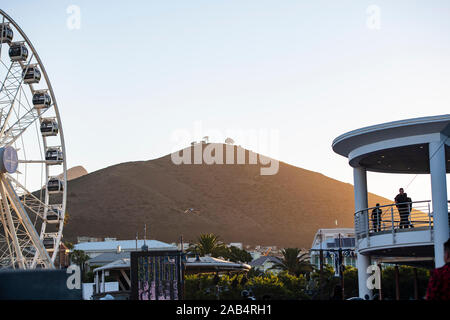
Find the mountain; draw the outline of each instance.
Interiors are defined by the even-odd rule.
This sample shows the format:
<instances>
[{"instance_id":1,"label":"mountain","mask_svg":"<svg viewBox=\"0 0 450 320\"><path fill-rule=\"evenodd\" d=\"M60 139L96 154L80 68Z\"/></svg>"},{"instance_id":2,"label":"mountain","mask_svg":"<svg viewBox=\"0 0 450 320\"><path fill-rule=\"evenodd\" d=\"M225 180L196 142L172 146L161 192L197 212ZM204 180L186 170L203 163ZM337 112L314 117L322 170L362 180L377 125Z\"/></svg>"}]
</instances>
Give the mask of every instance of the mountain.
<instances>
[{"instance_id":1,"label":"mountain","mask_svg":"<svg viewBox=\"0 0 450 320\"><path fill-rule=\"evenodd\" d=\"M88 172L84 167L80 166L76 166L67 170L67 180L69 181L80 177L88 174ZM62 176L62 174L58 176L61 178Z\"/></svg>"},{"instance_id":2,"label":"mountain","mask_svg":"<svg viewBox=\"0 0 450 320\"><path fill-rule=\"evenodd\" d=\"M278 173L274 175L260 175L260 165L248 164L248 158L259 155L234 145L235 161L239 150L245 153L247 164L224 165L188 164L175 165L171 159L171 155L148 161L122 163L87 174L68 182L68 222L64 230L64 239L75 241L77 236L114 237L121 239L134 239L137 231L143 237L143 225L147 224L148 238L169 242L178 241L181 233L186 241L194 241L200 233L215 233L227 242L241 242L252 245L270 245L310 248L315 232L320 228L336 228L336 219L339 227L353 227L354 198L352 185L335 180L321 174L280 162ZM369 206L377 202L390 203L387 199L369 193ZM218 148L226 152L225 144L207 144ZM193 154L194 146L182 151Z\"/></svg>"}]
</instances>

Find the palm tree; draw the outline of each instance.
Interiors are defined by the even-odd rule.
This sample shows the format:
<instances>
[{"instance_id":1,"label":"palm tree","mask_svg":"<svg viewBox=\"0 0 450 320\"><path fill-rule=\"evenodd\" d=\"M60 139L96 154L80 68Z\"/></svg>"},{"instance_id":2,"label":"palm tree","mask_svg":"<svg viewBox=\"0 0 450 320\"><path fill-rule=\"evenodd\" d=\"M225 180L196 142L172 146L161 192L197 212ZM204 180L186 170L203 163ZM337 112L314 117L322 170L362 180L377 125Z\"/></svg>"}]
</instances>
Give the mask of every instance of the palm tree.
<instances>
[{"instance_id":1,"label":"palm tree","mask_svg":"<svg viewBox=\"0 0 450 320\"><path fill-rule=\"evenodd\" d=\"M305 274L313 271L313 267L310 262L310 258L308 253L301 253L301 250L297 248L287 248L282 250L283 257L279 263L275 263L270 269L278 269L284 270L293 275L298 276L301 274Z\"/></svg>"},{"instance_id":2,"label":"palm tree","mask_svg":"<svg viewBox=\"0 0 450 320\"><path fill-rule=\"evenodd\" d=\"M74 263L80 267L80 271L82 276L84 277L85 271L85 267L87 262L90 258L90 256L86 254L83 250L73 250L69 255L69 257L72 263Z\"/></svg>"},{"instance_id":3,"label":"palm tree","mask_svg":"<svg viewBox=\"0 0 450 320\"><path fill-rule=\"evenodd\" d=\"M196 254L200 256L210 255L214 257L224 256L228 248L219 240L219 237L211 233L209 234L202 234L198 237L197 242L190 247L187 251Z\"/></svg>"}]
</instances>

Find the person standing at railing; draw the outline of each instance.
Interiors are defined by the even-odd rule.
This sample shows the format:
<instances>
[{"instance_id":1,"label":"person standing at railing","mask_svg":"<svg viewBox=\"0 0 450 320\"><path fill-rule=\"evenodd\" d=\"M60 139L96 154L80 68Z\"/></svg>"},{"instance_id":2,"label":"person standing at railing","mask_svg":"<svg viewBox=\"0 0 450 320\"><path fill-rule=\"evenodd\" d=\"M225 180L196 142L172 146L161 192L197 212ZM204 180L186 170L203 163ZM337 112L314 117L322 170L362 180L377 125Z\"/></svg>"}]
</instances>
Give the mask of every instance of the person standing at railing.
<instances>
[{"instance_id":1,"label":"person standing at railing","mask_svg":"<svg viewBox=\"0 0 450 320\"><path fill-rule=\"evenodd\" d=\"M411 220L410 219L411 214L412 210L412 199L409 197L407 197L408 207L408 225L407 227L409 228L413 228L414 227Z\"/></svg>"},{"instance_id":2,"label":"person standing at railing","mask_svg":"<svg viewBox=\"0 0 450 320\"><path fill-rule=\"evenodd\" d=\"M426 296L426 300L443 300L450 301L450 239L444 243L444 260L446 264L443 267L433 270L428 284Z\"/></svg>"},{"instance_id":3,"label":"person standing at railing","mask_svg":"<svg viewBox=\"0 0 450 320\"><path fill-rule=\"evenodd\" d=\"M400 216L400 223L399 228L408 228L409 226L409 206L407 193L405 193L403 188L399 188L399 193L395 198L395 203Z\"/></svg>"},{"instance_id":4,"label":"person standing at railing","mask_svg":"<svg viewBox=\"0 0 450 320\"><path fill-rule=\"evenodd\" d=\"M372 210L371 214L371 218L374 232L378 232L381 231L381 222L382 210L380 209L380 205L381 204L377 203L375 208Z\"/></svg>"}]
</instances>

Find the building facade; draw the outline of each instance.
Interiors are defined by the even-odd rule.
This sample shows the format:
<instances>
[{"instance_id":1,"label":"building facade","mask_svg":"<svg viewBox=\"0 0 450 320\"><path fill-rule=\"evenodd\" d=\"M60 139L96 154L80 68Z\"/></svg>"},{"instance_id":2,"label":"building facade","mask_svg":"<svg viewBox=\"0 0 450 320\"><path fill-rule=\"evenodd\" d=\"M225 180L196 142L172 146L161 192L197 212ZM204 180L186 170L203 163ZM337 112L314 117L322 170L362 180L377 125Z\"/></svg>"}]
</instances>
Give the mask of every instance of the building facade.
<instances>
[{"instance_id":1,"label":"building facade","mask_svg":"<svg viewBox=\"0 0 450 320\"><path fill-rule=\"evenodd\" d=\"M384 263L406 264L431 267L440 267L444 265L444 253L443 246L449 237L449 209L446 174L450 172L450 114L444 115L410 119L386 123L354 130L337 137L333 142L332 147L335 152L348 158L350 165L353 169L354 181L355 209L354 216L359 288L360 297L372 296L373 290L372 285L368 285L367 279L372 275L373 265ZM367 171L386 173L419 174L429 174L430 178L432 198L418 201L403 200L399 203L372 208L368 207ZM379 210L374 220L374 210Z\"/></svg>"},{"instance_id":2,"label":"building facade","mask_svg":"<svg viewBox=\"0 0 450 320\"><path fill-rule=\"evenodd\" d=\"M336 272L336 267L339 263L338 258L340 249L342 252L342 264L345 266L349 266L356 267L355 244L355 234L353 228L335 228L333 229L319 229L315 235L310 252L311 263L317 268L320 268L320 252L322 249L323 257L323 263L332 266Z\"/></svg>"}]
</instances>

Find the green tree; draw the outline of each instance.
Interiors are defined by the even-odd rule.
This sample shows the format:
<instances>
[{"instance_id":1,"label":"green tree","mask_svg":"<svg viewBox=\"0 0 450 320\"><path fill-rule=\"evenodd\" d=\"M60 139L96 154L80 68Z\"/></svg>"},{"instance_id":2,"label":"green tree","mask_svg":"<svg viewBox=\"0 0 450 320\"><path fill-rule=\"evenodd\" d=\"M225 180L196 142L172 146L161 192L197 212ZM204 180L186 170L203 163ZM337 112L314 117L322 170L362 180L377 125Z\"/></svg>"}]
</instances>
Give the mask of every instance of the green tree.
<instances>
[{"instance_id":1,"label":"green tree","mask_svg":"<svg viewBox=\"0 0 450 320\"><path fill-rule=\"evenodd\" d=\"M311 275L311 279L312 279L315 285L315 291L317 291L313 293L315 299L321 299L326 300L330 299L333 295L335 286L342 284L340 278L335 276L335 272L333 267L329 265L324 265L323 271L322 286L322 291L320 291L319 282L320 284L320 270L316 269ZM358 280L357 269L353 267L349 266L344 266L343 274L344 278L344 292L345 298L348 298L358 296ZM320 292L322 294L320 297Z\"/></svg>"},{"instance_id":2,"label":"green tree","mask_svg":"<svg viewBox=\"0 0 450 320\"><path fill-rule=\"evenodd\" d=\"M69 223L70 217L69 213L66 211L64 217L64 227Z\"/></svg>"},{"instance_id":3,"label":"green tree","mask_svg":"<svg viewBox=\"0 0 450 320\"><path fill-rule=\"evenodd\" d=\"M283 283L279 278L279 277L273 274L268 274L264 276L255 277L248 280L247 285L254 295L256 299L261 300L264 296L268 296L272 299L280 300L289 299L295 299L291 292L285 287Z\"/></svg>"},{"instance_id":4,"label":"green tree","mask_svg":"<svg viewBox=\"0 0 450 320\"><path fill-rule=\"evenodd\" d=\"M357 268L350 266L345 266L344 269L343 273L344 279L344 290L345 298L355 297L359 296L358 281L358 273Z\"/></svg>"},{"instance_id":5,"label":"green tree","mask_svg":"<svg viewBox=\"0 0 450 320\"><path fill-rule=\"evenodd\" d=\"M195 254L197 254L201 256L210 255L214 257L222 257L227 254L228 249L222 241L220 241L219 237L211 233L209 234L203 234L199 236L196 243L190 246L188 252Z\"/></svg>"},{"instance_id":6,"label":"green tree","mask_svg":"<svg viewBox=\"0 0 450 320\"><path fill-rule=\"evenodd\" d=\"M399 266L399 279L400 295L400 299L405 300L409 300L414 299L414 268L407 266ZM396 296L395 275L395 266L385 266L382 270L382 286L381 284L384 299L395 300ZM418 283L418 287L419 299L423 298L425 295L428 282L430 274L429 270L421 268L417 268Z\"/></svg>"},{"instance_id":7,"label":"green tree","mask_svg":"<svg viewBox=\"0 0 450 320\"><path fill-rule=\"evenodd\" d=\"M252 261L252 257L250 253L245 250L237 248L238 247L231 246L225 253L224 259L225 258L233 262L242 263L247 263L251 261Z\"/></svg>"},{"instance_id":8,"label":"green tree","mask_svg":"<svg viewBox=\"0 0 450 320\"><path fill-rule=\"evenodd\" d=\"M264 275L264 272L260 270L253 267L248 271L247 275L250 279L252 277L260 276Z\"/></svg>"},{"instance_id":9,"label":"green tree","mask_svg":"<svg viewBox=\"0 0 450 320\"><path fill-rule=\"evenodd\" d=\"M302 254L300 249L296 248L286 248L281 251L283 256L280 263L276 263L270 268L273 269L284 270L293 275L298 276L301 274L306 274L312 272L314 269L310 261L309 255L306 253Z\"/></svg>"},{"instance_id":10,"label":"green tree","mask_svg":"<svg viewBox=\"0 0 450 320\"><path fill-rule=\"evenodd\" d=\"M335 273L333 267L327 264L323 265L322 282L320 288L320 270L316 269L311 275L311 279L314 281L316 290L313 294L314 299L319 299L326 300L330 299L333 294L335 285L339 284L339 278L335 277Z\"/></svg>"},{"instance_id":11,"label":"green tree","mask_svg":"<svg viewBox=\"0 0 450 320\"><path fill-rule=\"evenodd\" d=\"M72 250L74 248L74 244L71 242L66 241L65 243L64 241L64 245L70 250Z\"/></svg>"},{"instance_id":12,"label":"green tree","mask_svg":"<svg viewBox=\"0 0 450 320\"><path fill-rule=\"evenodd\" d=\"M82 250L73 250L69 255L71 262L74 263L80 267L81 274L83 275L83 279L84 277L85 272L85 268L86 262L91 258Z\"/></svg>"},{"instance_id":13,"label":"green tree","mask_svg":"<svg viewBox=\"0 0 450 320\"><path fill-rule=\"evenodd\" d=\"M289 274L286 270L277 275L278 277L283 284L285 288L289 293L289 299L311 300L311 297L306 294L306 290L308 282L305 275L294 276L294 275Z\"/></svg>"},{"instance_id":14,"label":"green tree","mask_svg":"<svg viewBox=\"0 0 450 320\"><path fill-rule=\"evenodd\" d=\"M292 300L303 299L311 299L305 294L306 282L305 276L301 275L298 277L291 275L286 272L282 272L278 275L268 273L257 276L250 276L250 274L221 275L218 282L215 281L215 276L202 274L192 275L186 276L185 283L185 298L189 300L210 300L214 299L227 300L238 300L242 298L241 294L243 290L250 290L254 295L256 299L260 300L267 296L271 299L288 299Z\"/></svg>"}]
</instances>

